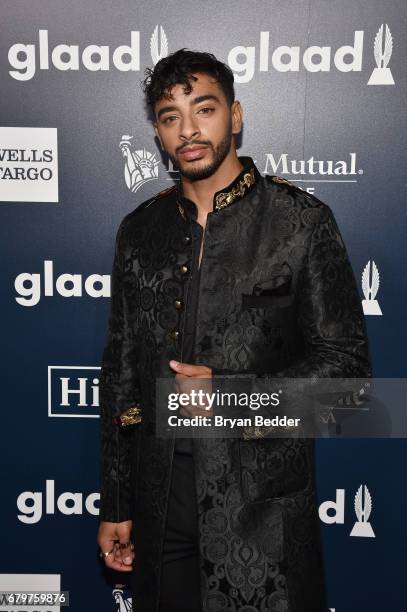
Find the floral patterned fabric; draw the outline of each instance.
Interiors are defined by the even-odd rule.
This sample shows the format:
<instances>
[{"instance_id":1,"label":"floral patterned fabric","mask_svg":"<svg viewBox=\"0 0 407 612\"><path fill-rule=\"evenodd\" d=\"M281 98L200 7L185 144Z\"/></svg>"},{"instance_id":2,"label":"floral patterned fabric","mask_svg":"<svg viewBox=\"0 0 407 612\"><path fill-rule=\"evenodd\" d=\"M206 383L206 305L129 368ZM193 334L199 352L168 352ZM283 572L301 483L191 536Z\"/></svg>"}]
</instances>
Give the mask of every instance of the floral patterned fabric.
<instances>
[{"instance_id":1,"label":"floral patterned fabric","mask_svg":"<svg viewBox=\"0 0 407 612\"><path fill-rule=\"evenodd\" d=\"M314 377L368 377L370 370L365 324L354 276L336 221L329 207L313 196L277 177L262 177L250 157L240 157L244 170L222 192L222 207L214 207L207 220L201 270L195 344L196 363L212 367L214 376L245 376L252 387L269 376ZM135 612L158 612L161 560L174 440L155 437L156 378L174 376L168 365L169 359L180 359L185 308L179 308L179 300L185 306L191 261L191 231L187 210L193 211L196 204L184 198L179 186L147 201L123 219L118 230L113 268L111 313L103 358L100 388L101 420L101 520L134 520L135 567L131 577ZM193 439L193 444L199 520L202 612L321 612L326 609L318 514L315 496L313 442L309 439ZM142 407L142 423L123 430L112 424L112 419L135 402Z\"/></svg>"}]
</instances>

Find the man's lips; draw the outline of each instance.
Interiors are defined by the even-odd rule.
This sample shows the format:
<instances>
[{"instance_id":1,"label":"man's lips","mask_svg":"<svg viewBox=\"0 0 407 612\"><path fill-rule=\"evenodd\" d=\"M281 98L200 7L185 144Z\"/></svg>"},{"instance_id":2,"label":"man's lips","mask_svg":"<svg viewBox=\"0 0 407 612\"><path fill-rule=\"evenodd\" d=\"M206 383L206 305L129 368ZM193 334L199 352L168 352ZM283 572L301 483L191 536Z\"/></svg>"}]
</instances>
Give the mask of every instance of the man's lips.
<instances>
[{"instance_id":1,"label":"man's lips","mask_svg":"<svg viewBox=\"0 0 407 612\"><path fill-rule=\"evenodd\" d=\"M187 160L194 160L200 158L203 154L207 148L207 146L202 145L202 146L190 148L183 149L179 154L182 155L183 158Z\"/></svg>"}]
</instances>

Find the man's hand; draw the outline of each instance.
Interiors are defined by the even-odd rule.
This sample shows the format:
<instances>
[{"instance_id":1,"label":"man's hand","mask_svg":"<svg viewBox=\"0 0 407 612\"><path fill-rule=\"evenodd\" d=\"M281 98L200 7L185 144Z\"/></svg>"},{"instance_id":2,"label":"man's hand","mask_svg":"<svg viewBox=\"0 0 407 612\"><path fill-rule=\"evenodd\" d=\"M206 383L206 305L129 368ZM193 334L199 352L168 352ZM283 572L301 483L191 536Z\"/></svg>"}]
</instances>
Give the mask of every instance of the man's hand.
<instances>
[{"instance_id":1,"label":"man's hand","mask_svg":"<svg viewBox=\"0 0 407 612\"><path fill-rule=\"evenodd\" d=\"M212 371L210 367L178 362L172 359L169 363L170 367L176 372L175 383L178 393L186 393L190 394L192 389L197 392L201 391L204 393L212 393ZM205 410L206 401L202 405L198 406L192 405L184 406L180 408L180 414L187 417L200 416L212 416L213 410ZM199 382L195 379L202 379Z\"/></svg>"},{"instance_id":2,"label":"man's hand","mask_svg":"<svg viewBox=\"0 0 407 612\"><path fill-rule=\"evenodd\" d=\"M132 569L132 563L134 558L133 545L130 541L130 536L132 528L132 521L126 521L117 523L101 521L99 528L97 540L102 553L112 552L103 558L106 566L117 571L130 572Z\"/></svg>"}]
</instances>

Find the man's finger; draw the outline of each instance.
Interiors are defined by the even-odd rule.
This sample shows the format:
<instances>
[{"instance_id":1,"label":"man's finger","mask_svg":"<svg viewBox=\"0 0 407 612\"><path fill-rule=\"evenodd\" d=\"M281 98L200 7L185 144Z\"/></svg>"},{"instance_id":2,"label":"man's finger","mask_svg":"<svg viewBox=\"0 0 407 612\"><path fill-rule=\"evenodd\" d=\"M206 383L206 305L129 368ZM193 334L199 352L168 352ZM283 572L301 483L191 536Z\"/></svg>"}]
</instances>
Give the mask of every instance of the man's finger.
<instances>
[{"instance_id":1,"label":"man's finger","mask_svg":"<svg viewBox=\"0 0 407 612\"><path fill-rule=\"evenodd\" d=\"M196 367L191 364L186 363L182 362L178 362L174 360L170 360L169 364L172 369L178 374L186 376L193 376L194 374L192 373Z\"/></svg>"},{"instance_id":2,"label":"man's finger","mask_svg":"<svg viewBox=\"0 0 407 612\"><path fill-rule=\"evenodd\" d=\"M105 558L105 562L106 566L117 571L128 572L132 571L132 565L124 564L121 560L117 560L113 554L111 554Z\"/></svg>"},{"instance_id":3,"label":"man's finger","mask_svg":"<svg viewBox=\"0 0 407 612\"><path fill-rule=\"evenodd\" d=\"M112 550L114 550L114 546L117 539L113 537L109 537L105 535L101 536L99 536L97 541L101 551L104 552L108 552Z\"/></svg>"},{"instance_id":4,"label":"man's finger","mask_svg":"<svg viewBox=\"0 0 407 612\"><path fill-rule=\"evenodd\" d=\"M117 531L119 540L116 546L117 552L118 550L118 555L116 553L116 559L119 554L121 561L126 565L131 565L134 558L133 545L130 538L131 532L127 524L118 525Z\"/></svg>"},{"instance_id":5,"label":"man's finger","mask_svg":"<svg viewBox=\"0 0 407 612\"><path fill-rule=\"evenodd\" d=\"M128 541L123 541L115 544L115 560L121 562L126 565L131 565L133 561L134 557L134 547L132 543Z\"/></svg>"},{"instance_id":6,"label":"man's finger","mask_svg":"<svg viewBox=\"0 0 407 612\"><path fill-rule=\"evenodd\" d=\"M120 556L118 557L116 556L116 552L118 548L118 542L111 541L104 537L99 543L100 547L102 553L110 553L107 555L102 556L102 560L103 560L106 566L117 571L131 571L133 565L129 564L124 564Z\"/></svg>"},{"instance_id":7,"label":"man's finger","mask_svg":"<svg viewBox=\"0 0 407 612\"><path fill-rule=\"evenodd\" d=\"M201 376L208 370L207 374L205 375L209 376L210 369L205 366L201 366L182 362L178 362L174 360L170 360L169 364L171 368L179 374L192 377L196 377Z\"/></svg>"},{"instance_id":8,"label":"man's finger","mask_svg":"<svg viewBox=\"0 0 407 612\"><path fill-rule=\"evenodd\" d=\"M132 563L134 558L133 545L130 540L132 528L132 520L119 523L102 522L100 526L97 540L101 551L110 553L102 557L107 567L119 571L132 571Z\"/></svg>"}]
</instances>

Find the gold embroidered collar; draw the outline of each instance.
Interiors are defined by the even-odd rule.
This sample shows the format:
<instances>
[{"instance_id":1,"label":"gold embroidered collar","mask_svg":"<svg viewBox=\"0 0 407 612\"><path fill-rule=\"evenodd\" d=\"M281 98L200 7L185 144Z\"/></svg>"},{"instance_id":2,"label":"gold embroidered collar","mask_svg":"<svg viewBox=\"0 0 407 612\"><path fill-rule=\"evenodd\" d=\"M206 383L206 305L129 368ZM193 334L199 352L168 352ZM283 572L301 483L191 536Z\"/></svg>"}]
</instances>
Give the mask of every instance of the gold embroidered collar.
<instances>
[{"instance_id":1,"label":"gold embroidered collar","mask_svg":"<svg viewBox=\"0 0 407 612\"><path fill-rule=\"evenodd\" d=\"M219 193L215 196L215 209L218 210L225 207L229 205L237 198L242 198L245 194L247 188L254 184L255 178L254 168L251 168L250 171L245 173L242 178L239 182L237 186L232 188L231 190Z\"/></svg>"},{"instance_id":2,"label":"gold embroidered collar","mask_svg":"<svg viewBox=\"0 0 407 612\"><path fill-rule=\"evenodd\" d=\"M220 210L227 207L234 202L244 197L252 188L260 174L253 162L252 158L248 157L238 157L244 167L241 172L226 189L215 193L214 198L214 210ZM177 202L178 208L185 221L186 219L185 208L185 204L194 204L187 199L182 197L182 187L177 189ZM185 201L181 204L181 199Z\"/></svg>"}]
</instances>

